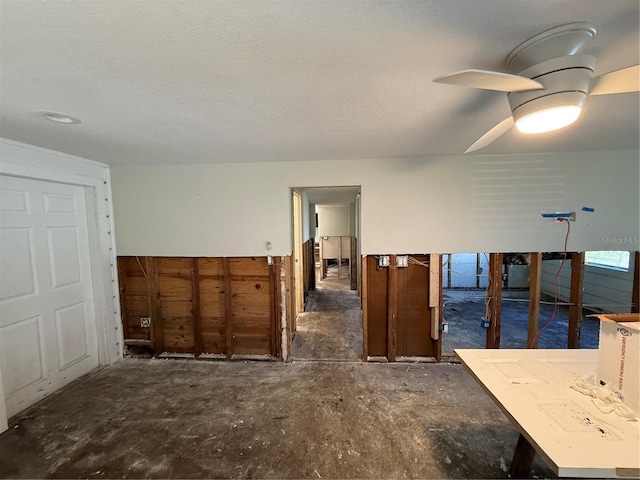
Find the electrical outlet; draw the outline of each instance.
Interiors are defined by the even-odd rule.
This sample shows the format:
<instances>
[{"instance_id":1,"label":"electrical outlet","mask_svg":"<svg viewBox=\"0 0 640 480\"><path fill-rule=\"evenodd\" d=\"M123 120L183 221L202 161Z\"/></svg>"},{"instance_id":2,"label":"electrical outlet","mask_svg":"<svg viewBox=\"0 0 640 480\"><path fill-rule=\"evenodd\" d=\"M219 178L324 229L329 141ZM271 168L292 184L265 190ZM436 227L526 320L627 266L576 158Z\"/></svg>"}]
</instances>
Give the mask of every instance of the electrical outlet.
<instances>
[{"instance_id":1,"label":"electrical outlet","mask_svg":"<svg viewBox=\"0 0 640 480\"><path fill-rule=\"evenodd\" d=\"M150 317L141 317L140 320L140 327L143 328L148 328L151 326L151 322Z\"/></svg>"},{"instance_id":2,"label":"electrical outlet","mask_svg":"<svg viewBox=\"0 0 640 480\"><path fill-rule=\"evenodd\" d=\"M387 255L380 255L378 258L378 266L381 267L389 267L390 265L390 257Z\"/></svg>"},{"instance_id":3,"label":"electrical outlet","mask_svg":"<svg viewBox=\"0 0 640 480\"><path fill-rule=\"evenodd\" d=\"M408 255L398 255L396 258L398 268L403 268L408 267Z\"/></svg>"},{"instance_id":4,"label":"electrical outlet","mask_svg":"<svg viewBox=\"0 0 640 480\"><path fill-rule=\"evenodd\" d=\"M481 327L487 329L490 327L490 322L488 320L484 319L481 322Z\"/></svg>"}]
</instances>

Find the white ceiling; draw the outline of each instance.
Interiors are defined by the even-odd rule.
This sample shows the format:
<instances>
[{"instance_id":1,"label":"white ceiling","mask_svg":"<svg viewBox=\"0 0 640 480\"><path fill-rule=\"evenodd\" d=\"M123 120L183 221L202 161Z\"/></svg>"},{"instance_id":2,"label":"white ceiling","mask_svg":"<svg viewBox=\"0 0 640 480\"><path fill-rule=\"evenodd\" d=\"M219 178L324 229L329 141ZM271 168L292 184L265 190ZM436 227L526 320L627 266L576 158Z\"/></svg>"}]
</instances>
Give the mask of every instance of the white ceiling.
<instances>
[{"instance_id":1,"label":"white ceiling","mask_svg":"<svg viewBox=\"0 0 640 480\"><path fill-rule=\"evenodd\" d=\"M189 163L339 159L460 154L483 133L510 114L505 94L432 83L433 77L467 68L503 70L505 57L516 46L536 33L564 23L587 20L597 25L600 33L585 53L597 55L596 75L639 63L639 0L585 0L263 1L0 1L0 136L112 164ZM509 153L638 148L640 107L638 93L590 97L580 120L571 127L548 134L527 137L513 130L479 153ZM82 119L81 125L61 126L32 114L36 110L56 110Z\"/></svg>"}]
</instances>

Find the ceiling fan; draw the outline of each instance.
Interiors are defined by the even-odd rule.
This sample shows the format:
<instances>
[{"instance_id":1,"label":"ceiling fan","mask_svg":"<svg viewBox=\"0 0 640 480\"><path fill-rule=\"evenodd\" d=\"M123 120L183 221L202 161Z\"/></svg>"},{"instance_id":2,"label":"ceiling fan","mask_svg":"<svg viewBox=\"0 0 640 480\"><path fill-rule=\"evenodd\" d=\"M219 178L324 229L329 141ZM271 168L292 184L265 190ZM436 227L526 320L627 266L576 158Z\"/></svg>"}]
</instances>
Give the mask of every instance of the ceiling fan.
<instances>
[{"instance_id":1,"label":"ceiling fan","mask_svg":"<svg viewBox=\"0 0 640 480\"><path fill-rule=\"evenodd\" d=\"M604 95L640 91L640 65L632 66L594 77L595 56L580 53L597 35L596 25L585 22L578 22L559 26L543 32L527 40L514 49L506 58L506 68L515 73L509 73L472 69L457 72L435 78L433 82L506 92L512 114L485 133L464 152L469 153L485 147L515 126L523 133L541 133L558 129L569 125L577 120L588 95Z\"/></svg>"}]
</instances>

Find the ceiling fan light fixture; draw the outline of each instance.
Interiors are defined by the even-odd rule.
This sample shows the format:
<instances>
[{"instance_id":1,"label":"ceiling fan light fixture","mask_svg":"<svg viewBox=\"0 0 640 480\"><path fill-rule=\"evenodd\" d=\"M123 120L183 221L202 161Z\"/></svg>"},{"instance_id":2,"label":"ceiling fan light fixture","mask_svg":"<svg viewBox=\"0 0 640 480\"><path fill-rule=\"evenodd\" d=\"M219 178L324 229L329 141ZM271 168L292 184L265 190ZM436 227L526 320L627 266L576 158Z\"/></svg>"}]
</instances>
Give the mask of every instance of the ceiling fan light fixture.
<instances>
[{"instance_id":1,"label":"ceiling fan light fixture","mask_svg":"<svg viewBox=\"0 0 640 480\"><path fill-rule=\"evenodd\" d=\"M568 91L570 92L560 92L550 95L543 96L529 101L512 111L516 127L520 132L528 134L544 133L562 128L572 124L580 117L586 96L585 92Z\"/></svg>"},{"instance_id":2,"label":"ceiling fan light fixture","mask_svg":"<svg viewBox=\"0 0 640 480\"><path fill-rule=\"evenodd\" d=\"M576 121L580 115L582 108L577 106L570 105L550 108L533 113L521 118L516 122L516 126L520 132L530 134L543 133L559 129L570 125Z\"/></svg>"}]
</instances>

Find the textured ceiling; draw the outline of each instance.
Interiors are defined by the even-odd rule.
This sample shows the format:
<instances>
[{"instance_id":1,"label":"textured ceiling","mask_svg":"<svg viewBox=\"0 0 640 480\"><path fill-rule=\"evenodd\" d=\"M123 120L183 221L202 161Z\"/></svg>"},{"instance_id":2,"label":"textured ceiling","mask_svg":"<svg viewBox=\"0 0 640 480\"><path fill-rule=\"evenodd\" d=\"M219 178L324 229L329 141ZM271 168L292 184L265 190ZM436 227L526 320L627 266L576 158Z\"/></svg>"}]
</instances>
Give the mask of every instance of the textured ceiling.
<instances>
[{"instance_id":1,"label":"textured ceiling","mask_svg":"<svg viewBox=\"0 0 640 480\"><path fill-rule=\"evenodd\" d=\"M505 94L432 83L433 77L465 68L503 69L505 56L517 45L538 32L567 22L588 21L597 24L600 33L586 52L597 56L596 75L639 62L639 2L635 0L564 0L284 1L0 1L0 136L112 164L188 163L340 159L460 154L483 133L510 114ZM527 137L513 130L480 153L507 153L638 148L639 96L635 93L589 98L582 116L575 125L552 133ZM59 126L31 113L36 110L60 111L82 119L81 125Z\"/></svg>"}]
</instances>

